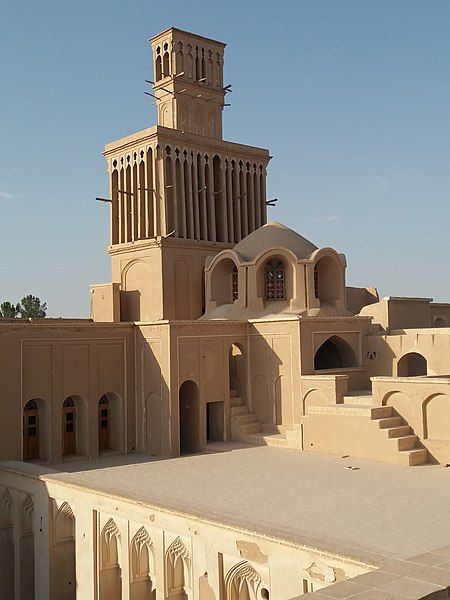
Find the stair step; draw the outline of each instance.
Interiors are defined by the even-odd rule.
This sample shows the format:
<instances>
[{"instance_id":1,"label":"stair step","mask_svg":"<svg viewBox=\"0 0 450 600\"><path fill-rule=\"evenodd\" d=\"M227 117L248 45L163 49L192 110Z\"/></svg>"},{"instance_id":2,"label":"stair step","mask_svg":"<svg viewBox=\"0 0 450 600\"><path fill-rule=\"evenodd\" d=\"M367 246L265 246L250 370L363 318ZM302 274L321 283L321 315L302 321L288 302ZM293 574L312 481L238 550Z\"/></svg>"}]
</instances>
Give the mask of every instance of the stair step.
<instances>
[{"instance_id":1,"label":"stair step","mask_svg":"<svg viewBox=\"0 0 450 600\"><path fill-rule=\"evenodd\" d=\"M388 437L389 438L397 438L406 436L410 435L412 431L410 426L408 425L403 425L395 427L394 427L387 429L386 429Z\"/></svg>"},{"instance_id":2,"label":"stair step","mask_svg":"<svg viewBox=\"0 0 450 600\"><path fill-rule=\"evenodd\" d=\"M254 413L248 413L246 414L242 414L234 415L232 418L232 424L240 424L238 425L252 423L258 422Z\"/></svg>"},{"instance_id":3,"label":"stair step","mask_svg":"<svg viewBox=\"0 0 450 600\"><path fill-rule=\"evenodd\" d=\"M381 406L377 407L374 407L370 409L371 413L371 418L374 419L383 419L383 418L395 416L393 413L393 408L390 406Z\"/></svg>"},{"instance_id":4,"label":"stair step","mask_svg":"<svg viewBox=\"0 0 450 600\"><path fill-rule=\"evenodd\" d=\"M357 395L351 394L353 395L343 395L343 403L347 405L372 406L373 402L373 398L371 394L369 395Z\"/></svg>"},{"instance_id":5,"label":"stair step","mask_svg":"<svg viewBox=\"0 0 450 600\"><path fill-rule=\"evenodd\" d=\"M428 459L428 453L427 449L423 448L416 448L418 449L400 451L399 454L403 463L409 466L415 466L419 465L426 464Z\"/></svg>"},{"instance_id":6,"label":"stair step","mask_svg":"<svg viewBox=\"0 0 450 600\"><path fill-rule=\"evenodd\" d=\"M230 398L230 405L233 406L239 406L243 405L243 398L241 397L236 397L238 396Z\"/></svg>"},{"instance_id":7,"label":"stair step","mask_svg":"<svg viewBox=\"0 0 450 600\"><path fill-rule=\"evenodd\" d=\"M393 428L400 426L403 424L403 419L399 416L395 416L391 417L383 418L377 420L376 418L374 422L378 422L378 425L380 429L384 429Z\"/></svg>"},{"instance_id":8,"label":"stair step","mask_svg":"<svg viewBox=\"0 0 450 600\"><path fill-rule=\"evenodd\" d=\"M392 407L373 407L365 405L339 404L331 404L329 405L309 405L307 413L309 415L329 415L357 417L366 417L374 419L378 418L391 416L392 412Z\"/></svg>"},{"instance_id":9,"label":"stair step","mask_svg":"<svg viewBox=\"0 0 450 600\"><path fill-rule=\"evenodd\" d=\"M414 435L409 435L402 437L397 438L393 438L397 443L397 447L399 451L407 450L411 450L415 448L418 439L416 435L412 434Z\"/></svg>"},{"instance_id":10,"label":"stair step","mask_svg":"<svg viewBox=\"0 0 450 600\"><path fill-rule=\"evenodd\" d=\"M255 433L251 433L249 434L241 434L236 436L236 439L241 442L250 444L259 445L269 446L288 447L287 440L282 434L266 435Z\"/></svg>"},{"instance_id":11,"label":"stair step","mask_svg":"<svg viewBox=\"0 0 450 600\"><path fill-rule=\"evenodd\" d=\"M287 438L281 434L276 434L274 435L269 435L263 436L264 443L269 446L278 446L287 447Z\"/></svg>"},{"instance_id":12,"label":"stair step","mask_svg":"<svg viewBox=\"0 0 450 600\"><path fill-rule=\"evenodd\" d=\"M232 418L233 417L239 415L247 414L248 412L248 407L246 406L241 405L239 406L231 406L230 413Z\"/></svg>"},{"instance_id":13,"label":"stair step","mask_svg":"<svg viewBox=\"0 0 450 600\"><path fill-rule=\"evenodd\" d=\"M240 433L244 434L259 433L263 430L262 429L261 423L257 422L253 422L251 423L239 424L239 429Z\"/></svg>"}]
</instances>

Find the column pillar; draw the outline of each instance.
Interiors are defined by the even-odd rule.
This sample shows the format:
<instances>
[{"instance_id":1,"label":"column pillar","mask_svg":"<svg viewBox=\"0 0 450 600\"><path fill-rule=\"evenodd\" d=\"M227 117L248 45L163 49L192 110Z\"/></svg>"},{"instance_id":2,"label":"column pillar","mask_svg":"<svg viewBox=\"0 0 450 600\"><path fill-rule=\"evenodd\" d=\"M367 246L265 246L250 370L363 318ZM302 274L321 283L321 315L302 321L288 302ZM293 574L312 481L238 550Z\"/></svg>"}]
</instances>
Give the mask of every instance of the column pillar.
<instances>
[{"instance_id":1,"label":"column pillar","mask_svg":"<svg viewBox=\"0 0 450 600\"><path fill-rule=\"evenodd\" d=\"M200 212L200 239L207 241L208 239L208 234L207 211L206 203L207 201L206 196L205 167L205 163L204 159L200 154L200 164L198 186L198 190L202 190L198 194L199 198Z\"/></svg>"},{"instance_id":2,"label":"column pillar","mask_svg":"<svg viewBox=\"0 0 450 600\"><path fill-rule=\"evenodd\" d=\"M192 167L188 156L183 163L183 179L185 179L186 212L187 212L186 218L187 222L187 237L190 239L195 239L194 214L193 198L192 189Z\"/></svg>"},{"instance_id":3,"label":"column pillar","mask_svg":"<svg viewBox=\"0 0 450 600\"><path fill-rule=\"evenodd\" d=\"M226 202L228 214L228 239L230 243L234 243L234 229L233 206L233 193L232 184L231 165L230 161L226 160Z\"/></svg>"},{"instance_id":4,"label":"column pillar","mask_svg":"<svg viewBox=\"0 0 450 600\"><path fill-rule=\"evenodd\" d=\"M168 233L166 229L166 199L164 179L164 159L163 150L157 145L155 153L155 183L156 183L154 195L155 209L155 236L159 236Z\"/></svg>"},{"instance_id":5,"label":"column pillar","mask_svg":"<svg viewBox=\"0 0 450 600\"><path fill-rule=\"evenodd\" d=\"M239 166L236 164L234 164L233 175L233 202L234 224L235 233L234 234L234 242L237 243L242 239L241 220L241 212L240 189L240 181Z\"/></svg>"},{"instance_id":6,"label":"column pillar","mask_svg":"<svg viewBox=\"0 0 450 600\"><path fill-rule=\"evenodd\" d=\"M179 210L181 219L181 223L179 223L180 233L179 237L188 238L187 231L186 206L186 195L184 175L184 160L182 159L178 161L178 171L179 177L177 181L178 189L178 198Z\"/></svg>"},{"instance_id":7,"label":"column pillar","mask_svg":"<svg viewBox=\"0 0 450 600\"><path fill-rule=\"evenodd\" d=\"M247 187L247 198L249 226L248 231L250 233L255 230L255 221L256 223L255 214L255 200L254 195L253 176L251 172L251 166L250 164L246 173Z\"/></svg>"},{"instance_id":8,"label":"column pillar","mask_svg":"<svg viewBox=\"0 0 450 600\"><path fill-rule=\"evenodd\" d=\"M207 204L208 226L208 233L209 231L208 239L214 242L216 241L216 229L215 206L214 183L213 164L213 160L209 164L208 173L208 177L206 182L207 188L206 192L207 194L206 200Z\"/></svg>"},{"instance_id":9,"label":"column pillar","mask_svg":"<svg viewBox=\"0 0 450 600\"><path fill-rule=\"evenodd\" d=\"M227 186L225 166L225 162L221 158L221 163L220 170L221 168L220 185L221 208L222 226L222 242L229 242L228 231L228 221L227 198Z\"/></svg>"},{"instance_id":10,"label":"column pillar","mask_svg":"<svg viewBox=\"0 0 450 600\"><path fill-rule=\"evenodd\" d=\"M260 182L258 173L256 165L255 165L253 174L254 184L255 211L255 224L256 228L261 227L261 212L260 189Z\"/></svg>"},{"instance_id":11,"label":"column pillar","mask_svg":"<svg viewBox=\"0 0 450 600\"><path fill-rule=\"evenodd\" d=\"M263 167L261 171L260 184L260 190L261 212L262 226L267 222L267 216L266 193L266 171Z\"/></svg>"},{"instance_id":12,"label":"column pillar","mask_svg":"<svg viewBox=\"0 0 450 600\"><path fill-rule=\"evenodd\" d=\"M192 156L191 170L192 178L192 195L193 199L194 219L194 238L200 241L201 237L200 216L199 196L198 191L199 187L198 176L197 161L197 157L194 153Z\"/></svg>"},{"instance_id":13,"label":"column pillar","mask_svg":"<svg viewBox=\"0 0 450 600\"><path fill-rule=\"evenodd\" d=\"M118 194L119 208L119 243L124 243L126 239L125 230L126 232L126 209L125 196L123 193L125 186L125 176L123 167L121 167L119 175L119 190Z\"/></svg>"},{"instance_id":14,"label":"column pillar","mask_svg":"<svg viewBox=\"0 0 450 600\"><path fill-rule=\"evenodd\" d=\"M240 192L241 214L241 234L244 239L248 234L248 198L245 165L240 165L239 177L240 181Z\"/></svg>"}]
</instances>

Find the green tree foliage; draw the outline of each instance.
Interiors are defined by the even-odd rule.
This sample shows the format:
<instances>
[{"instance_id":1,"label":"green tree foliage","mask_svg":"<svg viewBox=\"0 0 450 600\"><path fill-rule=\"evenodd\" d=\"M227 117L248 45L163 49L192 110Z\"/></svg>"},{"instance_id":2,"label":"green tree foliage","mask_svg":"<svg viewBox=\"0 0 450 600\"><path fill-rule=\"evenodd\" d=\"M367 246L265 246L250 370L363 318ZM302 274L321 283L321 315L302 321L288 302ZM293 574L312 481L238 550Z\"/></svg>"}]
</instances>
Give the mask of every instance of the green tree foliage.
<instances>
[{"instance_id":1,"label":"green tree foliage","mask_svg":"<svg viewBox=\"0 0 450 600\"><path fill-rule=\"evenodd\" d=\"M35 317L36 318L42 318L46 316L46 309L47 311L46 303L41 303L40 299L30 294L24 297L19 304L18 307L20 315L23 318Z\"/></svg>"},{"instance_id":2,"label":"green tree foliage","mask_svg":"<svg viewBox=\"0 0 450 600\"><path fill-rule=\"evenodd\" d=\"M6 301L0 304L0 318L10 319L12 318L16 318L19 314L19 304L15 305L10 302Z\"/></svg>"},{"instance_id":3,"label":"green tree foliage","mask_svg":"<svg viewBox=\"0 0 450 600\"><path fill-rule=\"evenodd\" d=\"M16 304L6 301L0 304L0 318L8 319L20 317L25 318L42 318L46 316L47 307L45 302L41 302L39 298L30 294L24 297L20 302Z\"/></svg>"}]
</instances>

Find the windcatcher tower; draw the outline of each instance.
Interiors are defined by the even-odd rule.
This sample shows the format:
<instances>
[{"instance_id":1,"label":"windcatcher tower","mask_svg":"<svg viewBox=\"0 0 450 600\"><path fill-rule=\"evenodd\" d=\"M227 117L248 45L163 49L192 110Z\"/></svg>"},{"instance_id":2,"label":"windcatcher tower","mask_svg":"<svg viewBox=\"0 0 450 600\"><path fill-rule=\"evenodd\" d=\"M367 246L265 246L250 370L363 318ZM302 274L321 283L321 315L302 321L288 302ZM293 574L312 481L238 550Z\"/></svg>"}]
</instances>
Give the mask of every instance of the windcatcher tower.
<instances>
[{"instance_id":1,"label":"windcatcher tower","mask_svg":"<svg viewBox=\"0 0 450 600\"><path fill-rule=\"evenodd\" d=\"M222 140L222 114L229 85L224 88L223 67L225 44L181 30L170 28L151 39L154 74L153 91L157 112L157 125L108 144L104 152L110 177L111 207L111 244L108 250L112 261L113 284L92 287L94 321L148 321L162 319L197 319L204 311L203 271L206 258L234 245L254 230L266 223L266 168L270 158L267 150Z\"/></svg>"}]
</instances>

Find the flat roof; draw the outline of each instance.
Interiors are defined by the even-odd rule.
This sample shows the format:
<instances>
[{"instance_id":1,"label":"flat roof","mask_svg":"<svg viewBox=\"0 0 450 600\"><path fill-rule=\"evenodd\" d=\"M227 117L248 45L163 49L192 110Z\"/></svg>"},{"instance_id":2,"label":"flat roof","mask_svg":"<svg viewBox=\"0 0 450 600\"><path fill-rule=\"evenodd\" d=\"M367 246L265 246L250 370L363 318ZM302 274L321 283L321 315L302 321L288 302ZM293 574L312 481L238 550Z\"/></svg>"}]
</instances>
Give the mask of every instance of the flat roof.
<instances>
[{"instance_id":1,"label":"flat roof","mask_svg":"<svg viewBox=\"0 0 450 600\"><path fill-rule=\"evenodd\" d=\"M306 546L364 561L378 557L404 559L447 544L450 527L450 469L434 465L410 467L359 459L338 457L273 447L256 447L222 443L222 447L237 448L231 451L208 454L200 454L171 459L152 459L142 455L110 456L95 460L74 460L50 467L61 471L52 473L48 467L41 467L41 479L87 488L114 496L236 527ZM39 472L35 465L11 462L1 466L35 475Z\"/></svg>"}]
</instances>

